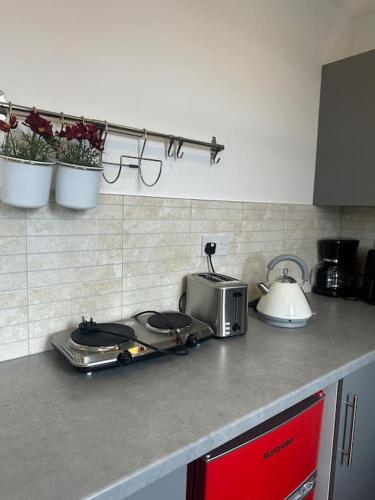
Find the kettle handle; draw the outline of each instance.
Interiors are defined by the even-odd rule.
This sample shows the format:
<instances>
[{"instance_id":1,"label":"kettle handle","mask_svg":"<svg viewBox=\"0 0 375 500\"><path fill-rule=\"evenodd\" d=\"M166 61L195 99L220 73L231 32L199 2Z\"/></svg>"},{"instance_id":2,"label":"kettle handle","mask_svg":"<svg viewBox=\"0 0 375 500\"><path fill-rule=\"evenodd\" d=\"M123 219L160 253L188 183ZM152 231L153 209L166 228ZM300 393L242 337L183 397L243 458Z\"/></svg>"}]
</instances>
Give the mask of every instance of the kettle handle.
<instances>
[{"instance_id":1,"label":"kettle handle","mask_svg":"<svg viewBox=\"0 0 375 500\"><path fill-rule=\"evenodd\" d=\"M302 274L302 280L301 287L309 278L309 274L308 269L306 263L302 259L297 256L290 254L283 254L274 258L269 262L267 266L268 270L267 277L268 282L268 276L270 271L279 263L283 261L291 261L295 263L300 267Z\"/></svg>"}]
</instances>

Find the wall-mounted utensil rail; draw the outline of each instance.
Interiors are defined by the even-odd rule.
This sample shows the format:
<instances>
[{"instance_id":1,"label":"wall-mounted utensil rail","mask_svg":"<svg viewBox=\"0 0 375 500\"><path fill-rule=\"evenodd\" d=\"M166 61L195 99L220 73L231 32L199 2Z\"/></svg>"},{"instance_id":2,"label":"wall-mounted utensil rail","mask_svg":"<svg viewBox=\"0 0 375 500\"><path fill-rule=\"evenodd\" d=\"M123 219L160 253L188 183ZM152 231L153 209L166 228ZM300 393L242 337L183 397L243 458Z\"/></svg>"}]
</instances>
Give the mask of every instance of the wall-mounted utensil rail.
<instances>
[{"instance_id":1,"label":"wall-mounted utensil rail","mask_svg":"<svg viewBox=\"0 0 375 500\"><path fill-rule=\"evenodd\" d=\"M76 122L83 119L88 122L104 128L111 133L142 138L147 132L147 137L159 140L164 140L168 141L168 156L180 159L184 155L180 151L183 144L189 144L210 149L210 159L212 164L216 164L221 160L217 158L218 153L225 149L224 145L217 143L214 136L210 142L198 140L176 135L136 128L81 116L77 116L37 108L38 112L42 115L51 119L64 120L65 123ZM6 114L10 112L14 112L20 116L25 116L35 109L35 107L29 107L8 102L1 102L0 98L0 114ZM177 153L175 156L172 152L174 145ZM4 94L0 90L0 96Z\"/></svg>"}]
</instances>

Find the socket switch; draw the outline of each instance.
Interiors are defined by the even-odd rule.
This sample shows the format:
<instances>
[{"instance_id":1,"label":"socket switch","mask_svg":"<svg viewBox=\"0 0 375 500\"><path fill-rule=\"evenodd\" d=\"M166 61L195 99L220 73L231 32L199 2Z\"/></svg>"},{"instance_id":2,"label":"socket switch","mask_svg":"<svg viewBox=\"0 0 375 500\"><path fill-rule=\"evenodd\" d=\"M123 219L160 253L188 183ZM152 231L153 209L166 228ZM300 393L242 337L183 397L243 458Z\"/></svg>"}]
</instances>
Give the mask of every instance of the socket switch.
<instances>
[{"instance_id":1,"label":"socket switch","mask_svg":"<svg viewBox=\"0 0 375 500\"><path fill-rule=\"evenodd\" d=\"M215 234L217 235L206 235L202 236L201 245L201 254L202 256L206 256L205 250L206 244L210 242L215 243L216 243L216 250L214 255L216 256L220 256L227 255L228 253L228 239L226 235L219 235Z\"/></svg>"}]
</instances>

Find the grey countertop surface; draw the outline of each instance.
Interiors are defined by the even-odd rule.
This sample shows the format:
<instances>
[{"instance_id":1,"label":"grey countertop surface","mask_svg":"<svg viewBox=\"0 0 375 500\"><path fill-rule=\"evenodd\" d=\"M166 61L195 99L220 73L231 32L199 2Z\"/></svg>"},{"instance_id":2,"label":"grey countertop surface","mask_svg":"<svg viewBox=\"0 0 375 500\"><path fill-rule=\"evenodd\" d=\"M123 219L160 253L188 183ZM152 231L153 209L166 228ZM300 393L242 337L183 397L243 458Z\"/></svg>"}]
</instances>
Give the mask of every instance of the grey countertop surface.
<instances>
[{"instance_id":1,"label":"grey countertop surface","mask_svg":"<svg viewBox=\"0 0 375 500\"><path fill-rule=\"evenodd\" d=\"M375 307L361 302L353 302L316 296L311 296L312 307L317 313L306 328L295 330L281 329L265 325L255 314L250 314L248 334L242 337L206 342L185 358L163 357L123 368L108 369L88 377L71 369L57 353L49 352L0 364L0 497L9 500L121 499L216 447L375 359Z\"/></svg>"}]
</instances>

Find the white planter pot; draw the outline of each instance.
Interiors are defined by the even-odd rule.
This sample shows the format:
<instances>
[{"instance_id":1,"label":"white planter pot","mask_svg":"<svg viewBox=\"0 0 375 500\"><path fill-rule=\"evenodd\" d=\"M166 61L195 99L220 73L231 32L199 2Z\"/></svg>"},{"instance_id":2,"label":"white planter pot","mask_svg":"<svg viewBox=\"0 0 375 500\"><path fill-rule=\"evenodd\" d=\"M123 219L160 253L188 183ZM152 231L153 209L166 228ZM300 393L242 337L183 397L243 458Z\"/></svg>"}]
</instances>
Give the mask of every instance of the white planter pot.
<instances>
[{"instance_id":1,"label":"white planter pot","mask_svg":"<svg viewBox=\"0 0 375 500\"><path fill-rule=\"evenodd\" d=\"M41 162L31 161L8 157L4 156L0 156L0 162L2 169L2 178L1 201L9 205L26 208L36 208L44 206L48 203L54 162Z\"/></svg>"},{"instance_id":2,"label":"white planter pot","mask_svg":"<svg viewBox=\"0 0 375 500\"><path fill-rule=\"evenodd\" d=\"M87 209L96 207L98 202L98 197L101 177L102 167L87 167L59 162L57 166L55 185L55 189L56 203L67 208L78 209Z\"/></svg>"}]
</instances>

